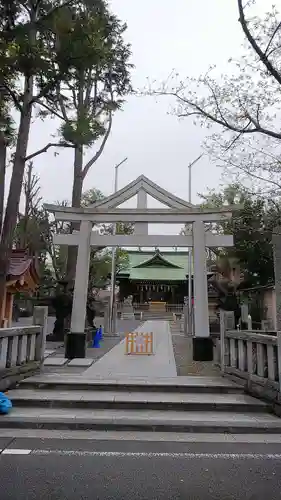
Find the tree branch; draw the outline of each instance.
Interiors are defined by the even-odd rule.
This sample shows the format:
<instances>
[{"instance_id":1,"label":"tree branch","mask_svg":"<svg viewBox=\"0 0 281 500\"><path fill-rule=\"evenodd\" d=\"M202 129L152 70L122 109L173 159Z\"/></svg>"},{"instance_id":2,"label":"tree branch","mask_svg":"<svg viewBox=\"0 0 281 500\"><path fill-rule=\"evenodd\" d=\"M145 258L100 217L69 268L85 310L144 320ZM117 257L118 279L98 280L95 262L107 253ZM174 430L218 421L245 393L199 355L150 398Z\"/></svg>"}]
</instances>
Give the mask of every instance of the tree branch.
<instances>
[{"instance_id":1,"label":"tree branch","mask_svg":"<svg viewBox=\"0 0 281 500\"><path fill-rule=\"evenodd\" d=\"M54 147L60 147L73 148L74 146L70 144L66 143L48 143L46 146L35 152L24 158L24 160L25 162L30 160L39 155L48 151L49 148Z\"/></svg>"},{"instance_id":2,"label":"tree branch","mask_svg":"<svg viewBox=\"0 0 281 500\"><path fill-rule=\"evenodd\" d=\"M165 95L174 97L186 105L187 105L196 110L196 112L189 113L189 112L179 114L178 117L187 117L191 115L197 114L206 118L213 122L218 124L234 132L245 134L250 134L258 132L276 139L281 139L281 133L276 132L272 130L266 129L263 127L258 125L254 127L250 128L240 127L233 125L226 120L222 120L215 116L211 114L200 106L198 103L192 102L185 98L181 96L176 92L155 91L154 94L157 95ZM255 120L247 113L247 117L255 126Z\"/></svg>"},{"instance_id":3,"label":"tree branch","mask_svg":"<svg viewBox=\"0 0 281 500\"><path fill-rule=\"evenodd\" d=\"M85 108L88 109L90 105L91 93L93 88L94 82L92 75L92 70L89 70L89 73L86 79L86 87L84 103ZM96 90L96 85L95 88L95 92L94 99L95 101L97 93Z\"/></svg>"},{"instance_id":4,"label":"tree branch","mask_svg":"<svg viewBox=\"0 0 281 500\"><path fill-rule=\"evenodd\" d=\"M60 82L58 82L56 92L58 100L59 105L60 107L63 119L67 124L69 121L67 114L65 105L63 97L60 90Z\"/></svg>"},{"instance_id":5,"label":"tree branch","mask_svg":"<svg viewBox=\"0 0 281 500\"><path fill-rule=\"evenodd\" d=\"M261 176L252 172L251 172L242 166L236 163L235 163L229 159L224 159L219 156L215 155L213 155L216 159L224 163L224 164L228 164L232 167L239 169L247 175L255 179L260 181L269 183L273 185L279 189L281 189L281 185L277 182L271 179L268 179Z\"/></svg>"},{"instance_id":6,"label":"tree branch","mask_svg":"<svg viewBox=\"0 0 281 500\"><path fill-rule=\"evenodd\" d=\"M4 84L0 86L1 90L7 91L10 96L12 99L14 103L16 109L20 112L22 112L23 109L17 96L15 92L10 88L6 85L5 86Z\"/></svg>"},{"instance_id":7,"label":"tree branch","mask_svg":"<svg viewBox=\"0 0 281 500\"><path fill-rule=\"evenodd\" d=\"M264 53L266 54L267 53L274 38L278 31L281 27L281 21L276 27L272 35L273 36L271 36L265 51Z\"/></svg>"},{"instance_id":8,"label":"tree branch","mask_svg":"<svg viewBox=\"0 0 281 500\"><path fill-rule=\"evenodd\" d=\"M1 36L9 40L13 40L15 35L18 31L19 27L26 29L24 30L29 30L33 28L34 27L39 26L47 20L54 14L61 9L66 7L74 3L74 0L65 0L63 3L56 5L50 9L47 13L38 19L32 20L29 21L20 25L18 25L9 30L5 30L1 31ZM37 2L36 9L38 9L38 6L39 2ZM24 8L24 2L21 2L21 3Z\"/></svg>"},{"instance_id":9,"label":"tree branch","mask_svg":"<svg viewBox=\"0 0 281 500\"><path fill-rule=\"evenodd\" d=\"M30 104L31 105L38 102L41 98L46 96L50 91L51 89L56 87L57 84L62 78L64 76L62 72L59 72L54 79L55 80L50 80L41 90L40 92L31 99Z\"/></svg>"},{"instance_id":10,"label":"tree branch","mask_svg":"<svg viewBox=\"0 0 281 500\"><path fill-rule=\"evenodd\" d=\"M64 117L54 109L47 105L48 104L42 103L40 100L38 101L37 102L38 105L43 107L44 108L52 114L58 117L59 119L64 120Z\"/></svg>"},{"instance_id":11,"label":"tree branch","mask_svg":"<svg viewBox=\"0 0 281 500\"><path fill-rule=\"evenodd\" d=\"M275 69L273 65L269 60L266 54L262 50L252 35L248 27L248 24L245 17L243 4L243 0L237 0L238 2L239 17L239 21L242 27L244 33L247 39L256 53L271 75L275 78L277 82L281 85L281 74Z\"/></svg>"},{"instance_id":12,"label":"tree branch","mask_svg":"<svg viewBox=\"0 0 281 500\"><path fill-rule=\"evenodd\" d=\"M82 173L82 177L84 180L89 171L92 165L98 160L101 155L103 151L111 131L112 123L112 113L110 112L109 116L109 120L108 127L106 133L103 138L101 145L99 149L93 157L85 166L83 169Z\"/></svg>"}]
</instances>

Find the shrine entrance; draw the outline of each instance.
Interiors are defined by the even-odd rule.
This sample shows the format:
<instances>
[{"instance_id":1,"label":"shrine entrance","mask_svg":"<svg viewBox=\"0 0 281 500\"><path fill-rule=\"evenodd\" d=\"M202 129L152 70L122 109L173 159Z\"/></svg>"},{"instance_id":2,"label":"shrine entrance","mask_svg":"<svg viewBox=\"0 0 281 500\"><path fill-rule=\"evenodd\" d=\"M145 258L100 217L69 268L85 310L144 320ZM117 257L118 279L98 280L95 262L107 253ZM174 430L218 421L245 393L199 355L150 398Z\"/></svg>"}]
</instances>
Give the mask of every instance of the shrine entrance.
<instances>
[{"instance_id":1,"label":"shrine entrance","mask_svg":"<svg viewBox=\"0 0 281 500\"><path fill-rule=\"evenodd\" d=\"M159 248L193 248L194 300L194 315L195 335L194 342L203 345L210 340L209 324L206 254L206 247L226 247L233 246L233 237L229 235L218 235L206 230L205 223L221 221L231 217L233 207L223 207L219 209L206 209L193 205L165 190L143 175L110 196L86 208L64 207L53 205L45 205L46 209L55 215L56 220L80 223L80 231L67 235L63 234L55 235L54 243L58 245L78 246L78 251L71 323L71 329L68 340L68 345L75 357L85 357L85 319L88 284L90 251L91 246L96 247L111 247L138 248L142 247ZM190 224L192 228L191 235L149 235L148 230L148 223L153 224ZM134 224L134 235L102 235L97 231L93 230L93 224L106 223L118 224L118 222ZM148 195L165 205L165 208L151 209L147 207ZM118 207L137 194L137 209Z\"/></svg>"}]
</instances>

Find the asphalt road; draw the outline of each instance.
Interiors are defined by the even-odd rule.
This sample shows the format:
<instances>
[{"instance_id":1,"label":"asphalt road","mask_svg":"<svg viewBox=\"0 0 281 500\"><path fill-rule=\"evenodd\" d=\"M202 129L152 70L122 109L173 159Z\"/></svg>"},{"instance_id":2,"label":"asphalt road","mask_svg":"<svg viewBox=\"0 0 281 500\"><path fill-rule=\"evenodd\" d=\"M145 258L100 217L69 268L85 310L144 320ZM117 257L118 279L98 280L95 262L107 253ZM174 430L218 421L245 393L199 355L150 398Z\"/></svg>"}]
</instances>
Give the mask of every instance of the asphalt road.
<instances>
[{"instance_id":1,"label":"asphalt road","mask_svg":"<svg viewBox=\"0 0 281 500\"><path fill-rule=\"evenodd\" d=\"M281 445L264 445L220 443L162 443L127 441L122 442L118 441L77 441L16 439L7 445L10 453L13 448L15 455L1 453L0 458L1 500L31 500L35 499L72 500L224 500L275 500L280 499L281 473ZM19 449L25 450L26 455L20 455Z\"/></svg>"}]
</instances>

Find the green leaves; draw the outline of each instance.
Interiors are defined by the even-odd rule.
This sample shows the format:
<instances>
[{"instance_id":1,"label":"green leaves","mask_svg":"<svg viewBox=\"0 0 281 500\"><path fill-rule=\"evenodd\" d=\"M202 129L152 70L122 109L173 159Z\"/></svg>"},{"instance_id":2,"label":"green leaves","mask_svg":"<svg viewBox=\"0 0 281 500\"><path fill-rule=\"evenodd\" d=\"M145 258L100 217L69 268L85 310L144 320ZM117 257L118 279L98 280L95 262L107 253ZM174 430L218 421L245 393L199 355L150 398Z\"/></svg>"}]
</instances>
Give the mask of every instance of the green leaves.
<instances>
[{"instance_id":1,"label":"green leaves","mask_svg":"<svg viewBox=\"0 0 281 500\"><path fill-rule=\"evenodd\" d=\"M75 145L90 146L101 136L103 136L106 130L104 126L98 120L94 119L94 121L90 116L81 117L79 120L73 120L62 124L60 128L60 132L62 137L65 141Z\"/></svg>"},{"instance_id":2,"label":"green leaves","mask_svg":"<svg viewBox=\"0 0 281 500\"><path fill-rule=\"evenodd\" d=\"M222 224L216 224L215 230L227 234L232 234L234 237L234 247L227 250L221 250L220 254L227 259L231 258L238 261L245 278L245 286L265 285L273 281L273 259L271 239L272 239L272 231L280 217L280 206L264 198L252 195L242 186L237 183L226 186L216 193L214 189L208 194L203 197L205 201L202 206L214 207L218 207L228 204L238 204L243 205L241 209L233 213L233 217L227 222Z\"/></svg>"}]
</instances>

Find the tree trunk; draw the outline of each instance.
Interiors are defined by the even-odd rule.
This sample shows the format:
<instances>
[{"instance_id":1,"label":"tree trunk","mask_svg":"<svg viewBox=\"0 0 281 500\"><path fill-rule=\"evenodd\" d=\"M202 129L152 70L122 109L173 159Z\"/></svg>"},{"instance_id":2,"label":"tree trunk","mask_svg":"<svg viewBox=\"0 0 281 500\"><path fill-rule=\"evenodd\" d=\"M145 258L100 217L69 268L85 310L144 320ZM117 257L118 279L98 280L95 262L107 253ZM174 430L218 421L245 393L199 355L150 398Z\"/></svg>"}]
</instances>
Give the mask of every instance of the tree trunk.
<instances>
[{"instance_id":1,"label":"tree trunk","mask_svg":"<svg viewBox=\"0 0 281 500\"><path fill-rule=\"evenodd\" d=\"M33 165L31 162L28 166L26 177L25 194L25 207L23 225L23 230L21 235L20 236L20 248L25 248L28 244L28 238L27 234L28 230L28 221L30 213L31 203L31 196L32 186L31 188L32 180L32 173Z\"/></svg>"},{"instance_id":2,"label":"tree trunk","mask_svg":"<svg viewBox=\"0 0 281 500\"><path fill-rule=\"evenodd\" d=\"M81 206L81 201L83 186L82 168L83 166L83 146L75 146L74 167L74 176L72 194L72 206L78 208ZM70 287L72 287L75 278L77 255L77 247L75 246L68 247L67 264L67 281ZM80 223L72 223L71 226L71 233L75 230L80 230Z\"/></svg>"},{"instance_id":3,"label":"tree trunk","mask_svg":"<svg viewBox=\"0 0 281 500\"><path fill-rule=\"evenodd\" d=\"M0 136L0 240L1 242L1 237L3 221L4 217L4 205L5 185L6 162L6 155L7 147L5 139L2 133Z\"/></svg>"},{"instance_id":4,"label":"tree trunk","mask_svg":"<svg viewBox=\"0 0 281 500\"><path fill-rule=\"evenodd\" d=\"M23 181L25 165L25 159L27 150L32 112L32 107L31 103L33 88L33 78L26 78L25 85L25 89L23 101L23 110L21 114L16 147L14 162L7 203L2 231L0 246L0 312L2 308L4 296L6 280L12 248L14 232L17 222L18 213Z\"/></svg>"},{"instance_id":5,"label":"tree trunk","mask_svg":"<svg viewBox=\"0 0 281 500\"><path fill-rule=\"evenodd\" d=\"M72 206L78 208L81 206L81 201L83 186L83 145L78 143L80 139L78 138L77 142L75 146L74 157L74 173L72 195ZM68 247L67 268L67 273L66 271L68 286L69 288L73 286L75 277L77 256L77 247ZM79 77L78 108L77 106L77 121L78 125L82 123L85 117L84 92L84 87L85 77L84 70L81 70ZM80 224L74 223L71 226L71 232L80 229Z\"/></svg>"}]
</instances>

